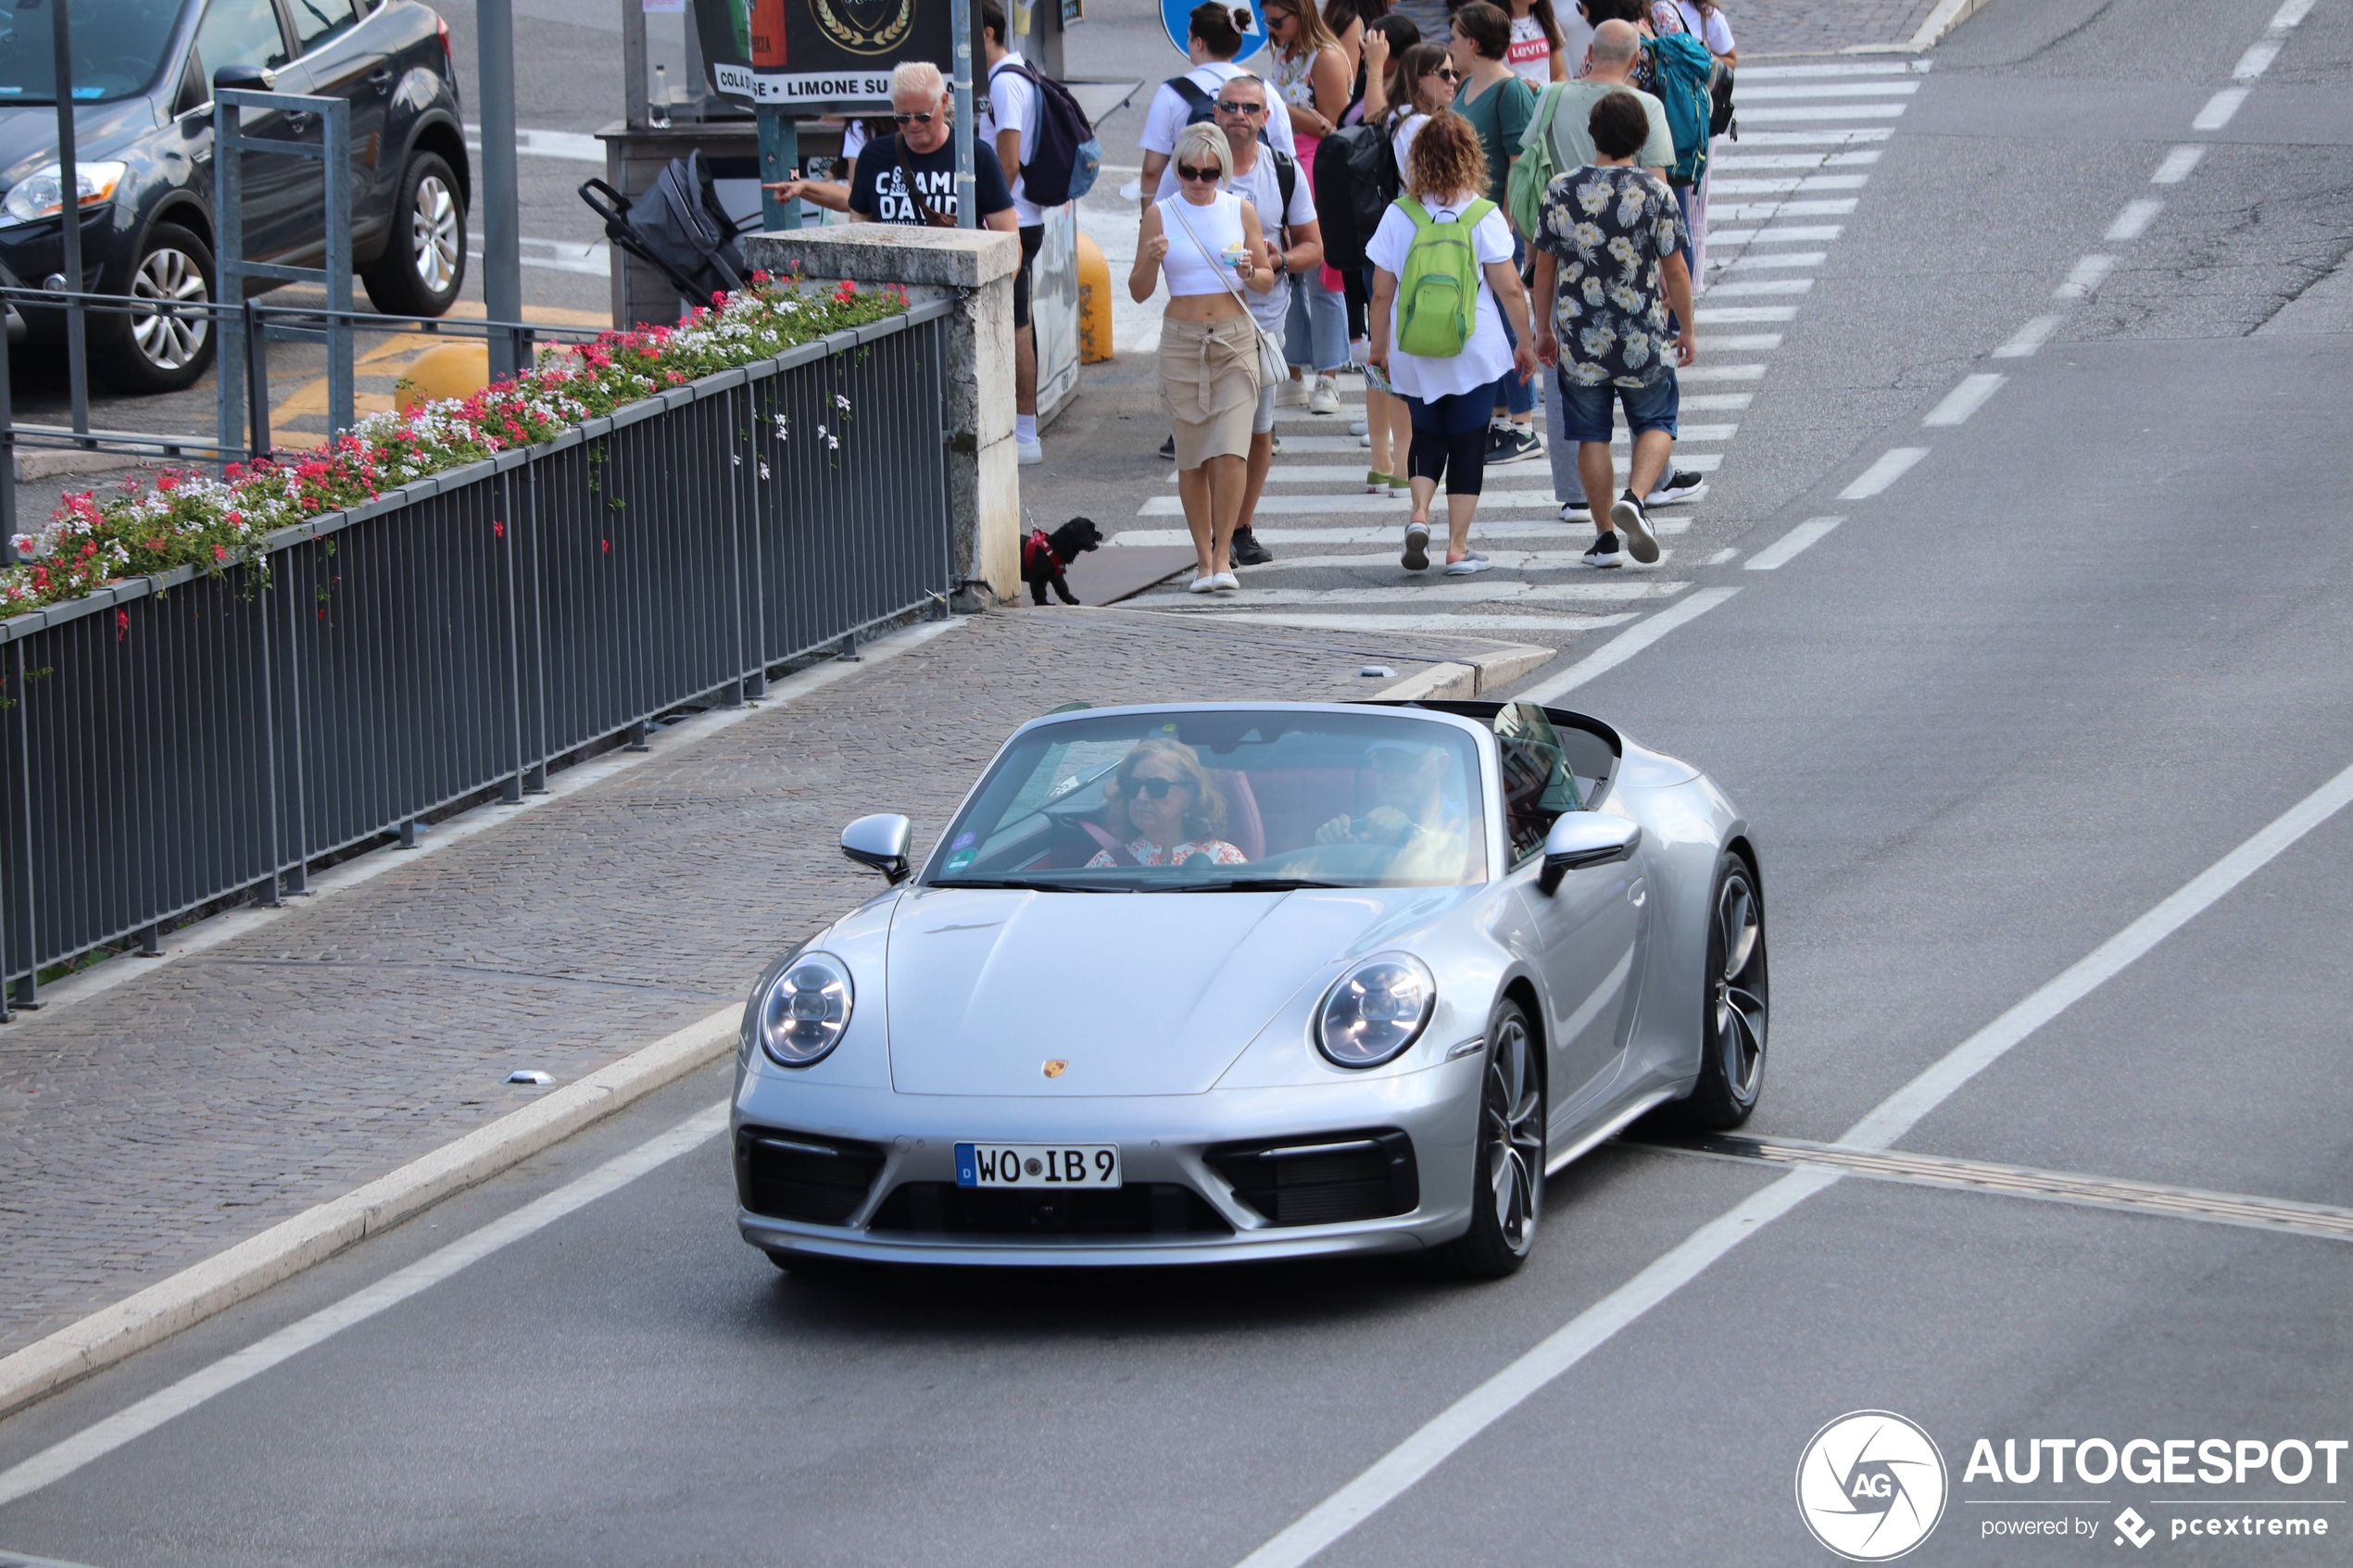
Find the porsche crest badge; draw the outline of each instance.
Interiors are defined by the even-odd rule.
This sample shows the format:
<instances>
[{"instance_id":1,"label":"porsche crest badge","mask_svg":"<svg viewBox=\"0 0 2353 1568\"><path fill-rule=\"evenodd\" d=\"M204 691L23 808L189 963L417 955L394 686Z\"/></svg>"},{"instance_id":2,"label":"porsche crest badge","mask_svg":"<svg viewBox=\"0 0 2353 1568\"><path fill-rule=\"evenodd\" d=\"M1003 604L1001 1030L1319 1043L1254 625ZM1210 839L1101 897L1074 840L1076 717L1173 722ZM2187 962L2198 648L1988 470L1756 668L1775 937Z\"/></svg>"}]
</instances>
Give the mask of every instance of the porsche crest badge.
<instances>
[{"instance_id":1,"label":"porsche crest badge","mask_svg":"<svg viewBox=\"0 0 2353 1568\"><path fill-rule=\"evenodd\" d=\"M1058 1078L1067 1070L1069 1063L1065 1059L1050 1059L1043 1063L1042 1071L1045 1077L1051 1079Z\"/></svg>"}]
</instances>

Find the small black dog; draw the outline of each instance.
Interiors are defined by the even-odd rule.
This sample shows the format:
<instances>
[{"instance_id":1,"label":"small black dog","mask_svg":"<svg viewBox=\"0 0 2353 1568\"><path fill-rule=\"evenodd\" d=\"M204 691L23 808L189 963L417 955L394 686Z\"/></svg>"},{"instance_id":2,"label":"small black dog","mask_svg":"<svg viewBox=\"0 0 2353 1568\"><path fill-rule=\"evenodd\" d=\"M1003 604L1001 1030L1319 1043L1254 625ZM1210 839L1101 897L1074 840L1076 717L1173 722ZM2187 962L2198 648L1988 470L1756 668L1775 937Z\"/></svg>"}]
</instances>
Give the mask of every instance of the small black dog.
<instances>
[{"instance_id":1,"label":"small black dog","mask_svg":"<svg viewBox=\"0 0 2353 1568\"><path fill-rule=\"evenodd\" d=\"M1080 602L1067 583L1064 569L1081 554L1099 548L1102 536L1092 520L1077 516L1050 534L1041 529L1033 529L1023 542L1022 578L1030 587L1035 604L1045 605L1050 583L1064 604L1075 605Z\"/></svg>"}]
</instances>

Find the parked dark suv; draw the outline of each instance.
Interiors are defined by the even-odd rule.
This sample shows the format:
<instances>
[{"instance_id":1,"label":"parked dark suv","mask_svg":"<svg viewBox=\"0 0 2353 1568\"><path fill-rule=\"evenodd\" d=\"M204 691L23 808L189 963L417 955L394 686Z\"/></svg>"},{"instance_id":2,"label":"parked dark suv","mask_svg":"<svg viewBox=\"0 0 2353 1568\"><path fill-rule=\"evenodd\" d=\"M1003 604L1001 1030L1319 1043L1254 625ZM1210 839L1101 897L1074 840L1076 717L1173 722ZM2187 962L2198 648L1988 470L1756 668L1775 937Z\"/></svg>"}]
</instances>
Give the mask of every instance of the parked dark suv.
<instances>
[{"instance_id":1,"label":"parked dark suv","mask_svg":"<svg viewBox=\"0 0 2353 1568\"><path fill-rule=\"evenodd\" d=\"M215 298L211 83L346 98L350 106L353 261L370 298L386 313L439 316L455 301L465 271L469 169L446 24L416 0L69 0L84 283L89 291L187 302ZM63 269L50 0L0 0L0 273L13 286L48 286ZM245 259L317 267L324 258L323 169L316 159L248 153L245 165ZM156 315L88 319L94 369L124 390L166 392L193 384L213 358L213 334L203 319ZM315 116L246 112L243 127L255 135L315 141ZM60 311L29 310L25 323L37 341L63 332Z\"/></svg>"}]
</instances>

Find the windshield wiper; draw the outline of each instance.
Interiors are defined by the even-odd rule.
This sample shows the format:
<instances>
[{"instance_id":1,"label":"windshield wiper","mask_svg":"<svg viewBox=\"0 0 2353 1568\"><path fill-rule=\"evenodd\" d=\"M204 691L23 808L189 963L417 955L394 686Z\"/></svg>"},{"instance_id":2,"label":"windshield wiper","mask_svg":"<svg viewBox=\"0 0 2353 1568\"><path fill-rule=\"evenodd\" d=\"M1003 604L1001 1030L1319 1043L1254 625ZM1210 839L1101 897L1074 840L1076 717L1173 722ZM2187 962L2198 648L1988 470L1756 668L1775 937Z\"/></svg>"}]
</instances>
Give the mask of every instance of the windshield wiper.
<instances>
[{"instance_id":1,"label":"windshield wiper","mask_svg":"<svg viewBox=\"0 0 2353 1568\"><path fill-rule=\"evenodd\" d=\"M993 879L960 878L943 880L928 884L937 887L1006 890L1026 890L1089 893L1123 893L1136 891L1131 887L1101 884L1074 884L1013 878Z\"/></svg>"},{"instance_id":2,"label":"windshield wiper","mask_svg":"<svg viewBox=\"0 0 2353 1568\"><path fill-rule=\"evenodd\" d=\"M1318 879L1289 877L1261 877L1223 880L1213 882L1173 884L1162 890L1193 893L1200 892L1280 892L1299 890L1349 888L1360 885Z\"/></svg>"}]
</instances>

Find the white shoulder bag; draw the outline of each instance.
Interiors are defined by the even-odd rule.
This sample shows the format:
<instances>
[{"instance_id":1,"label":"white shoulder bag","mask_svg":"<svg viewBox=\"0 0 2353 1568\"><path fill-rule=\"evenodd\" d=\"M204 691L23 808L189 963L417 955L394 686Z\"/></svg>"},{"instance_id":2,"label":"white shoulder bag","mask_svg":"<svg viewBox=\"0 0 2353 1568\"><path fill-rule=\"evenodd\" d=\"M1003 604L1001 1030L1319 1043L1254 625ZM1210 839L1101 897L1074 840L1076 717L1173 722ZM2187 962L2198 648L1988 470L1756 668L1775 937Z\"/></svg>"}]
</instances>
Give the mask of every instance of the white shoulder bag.
<instances>
[{"instance_id":1,"label":"white shoulder bag","mask_svg":"<svg viewBox=\"0 0 2353 1568\"><path fill-rule=\"evenodd\" d=\"M1259 326L1239 289L1232 278L1230 267L1221 266L1210 254L1197 233L1176 209L1176 203L1160 204L1185 232L1214 273L1221 278L1229 293L1243 308L1245 320L1251 322L1258 345L1258 372L1261 390L1290 380L1290 369L1285 349Z\"/></svg>"}]
</instances>

